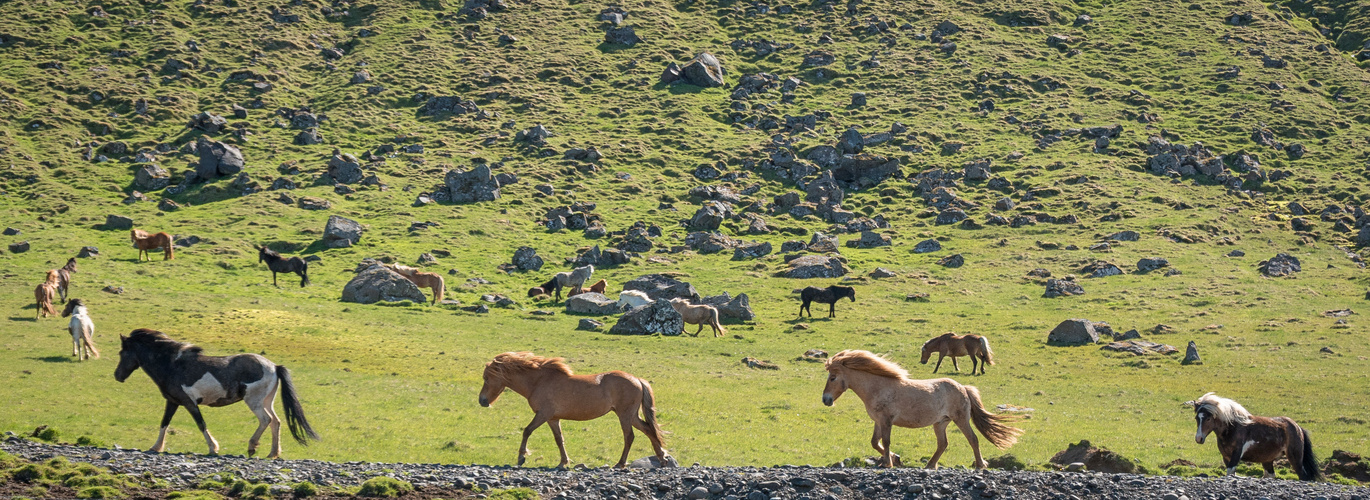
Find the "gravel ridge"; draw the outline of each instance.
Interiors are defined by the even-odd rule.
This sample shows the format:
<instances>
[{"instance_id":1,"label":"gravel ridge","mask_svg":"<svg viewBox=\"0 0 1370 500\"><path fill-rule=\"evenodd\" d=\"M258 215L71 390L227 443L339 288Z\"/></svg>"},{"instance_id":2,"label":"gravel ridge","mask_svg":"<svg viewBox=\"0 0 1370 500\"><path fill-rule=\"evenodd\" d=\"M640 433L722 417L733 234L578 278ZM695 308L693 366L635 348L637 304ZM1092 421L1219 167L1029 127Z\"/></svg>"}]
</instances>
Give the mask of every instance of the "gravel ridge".
<instances>
[{"instance_id":1,"label":"gravel ridge","mask_svg":"<svg viewBox=\"0 0 1370 500\"><path fill-rule=\"evenodd\" d=\"M1082 472L1042 472L952 469L930 470L910 468L892 470L798 466L758 467L690 467L616 470L605 468L566 471L497 466L353 462L340 463L312 460L263 460L230 455L152 454L141 451L49 444L11 436L0 444L0 449L33 462L60 456L106 468L115 474L150 474L185 489L212 475L227 473L253 481L284 485L306 481L325 486L354 486L374 476L389 476L411 482L418 488L468 489L531 488L547 499L672 499L721 500L910 498L938 500L965 499L1016 499L1297 500L1370 500L1370 488L1294 481L1247 478L1188 478Z\"/></svg>"}]
</instances>

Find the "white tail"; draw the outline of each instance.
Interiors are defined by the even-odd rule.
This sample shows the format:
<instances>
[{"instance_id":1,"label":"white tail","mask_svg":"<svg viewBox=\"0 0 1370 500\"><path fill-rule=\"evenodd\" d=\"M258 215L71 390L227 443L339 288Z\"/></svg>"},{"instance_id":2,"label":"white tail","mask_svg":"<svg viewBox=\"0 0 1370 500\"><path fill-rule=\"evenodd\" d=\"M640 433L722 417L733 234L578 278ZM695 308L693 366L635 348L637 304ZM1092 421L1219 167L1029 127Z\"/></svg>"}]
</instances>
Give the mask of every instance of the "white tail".
<instances>
[{"instance_id":1,"label":"white tail","mask_svg":"<svg viewBox=\"0 0 1370 500\"><path fill-rule=\"evenodd\" d=\"M980 340L982 346L985 352L986 356L986 362L991 365L994 365L993 358L993 352L988 341L987 337L982 336Z\"/></svg>"}]
</instances>

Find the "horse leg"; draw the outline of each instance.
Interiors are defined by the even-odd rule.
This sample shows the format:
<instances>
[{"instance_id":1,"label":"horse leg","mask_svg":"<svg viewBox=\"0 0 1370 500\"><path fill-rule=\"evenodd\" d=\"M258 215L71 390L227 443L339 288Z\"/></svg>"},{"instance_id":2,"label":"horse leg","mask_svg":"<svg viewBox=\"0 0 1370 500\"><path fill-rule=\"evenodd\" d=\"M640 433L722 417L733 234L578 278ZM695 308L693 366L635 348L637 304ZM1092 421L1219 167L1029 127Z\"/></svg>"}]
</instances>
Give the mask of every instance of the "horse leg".
<instances>
[{"instance_id":1,"label":"horse leg","mask_svg":"<svg viewBox=\"0 0 1370 500\"><path fill-rule=\"evenodd\" d=\"M624 439L624 447L619 461L613 468L624 468L633 443L635 439L635 435L633 429L632 421L636 416L638 409L635 407L628 411L619 411L618 414Z\"/></svg>"},{"instance_id":2,"label":"horse leg","mask_svg":"<svg viewBox=\"0 0 1370 500\"><path fill-rule=\"evenodd\" d=\"M73 330L72 333L73 349L73 357L78 357L79 360L80 353L79 355L80 342L76 333Z\"/></svg>"},{"instance_id":3,"label":"horse leg","mask_svg":"<svg viewBox=\"0 0 1370 500\"><path fill-rule=\"evenodd\" d=\"M534 417L530 423L524 428L522 440L519 450L519 455L517 461L517 466L522 466L528 453L527 442L533 431L538 427L549 420L550 418L538 412Z\"/></svg>"},{"instance_id":4,"label":"horse leg","mask_svg":"<svg viewBox=\"0 0 1370 500\"><path fill-rule=\"evenodd\" d=\"M277 272L273 270L272 272L273 276L273 286L279 287L277 283Z\"/></svg>"},{"instance_id":5,"label":"horse leg","mask_svg":"<svg viewBox=\"0 0 1370 500\"><path fill-rule=\"evenodd\" d=\"M256 393L248 394L245 400L251 410L258 418L259 426L250 439L247 453L249 457L254 455L259 444L260 438L266 429L270 427L272 431L272 444L271 451L267 458L270 459L279 458L280 450L279 437L280 421L274 411L274 399L279 386L279 382L274 384L260 396Z\"/></svg>"},{"instance_id":6,"label":"horse leg","mask_svg":"<svg viewBox=\"0 0 1370 500\"><path fill-rule=\"evenodd\" d=\"M698 327L696 333L693 335L697 337L702 331L703 326L704 328L704 322L701 321L701 322L697 324Z\"/></svg>"},{"instance_id":7,"label":"horse leg","mask_svg":"<svg viewBox=\"0 0 1370 500\"><path fill-rule=\"evenodd\" d=\"M163 417L157 441L154 444L149 450L150 452L159 453L163 452L165 443L165 439L172 418L180 406L171 400L167 400Z\"/></svg>"},{"instance_id":8,"label":"horse leg","mask_svg":"<svg viewBox=\"0 0 1370 500\"><path fill-rule=\"evenodd\" d=\"M254 432L248 443L247 456L252 458L256 453L260 438L265 431L269 426L272 420L266 411L261 401L253 401L249 399L245 401L248 405L253 414L258 418L259 426Z\"/></svg>"},{"instance_id":9,"label":"horse leg","mask_svg":"<svg viewBox=\"0 0 1370 500\"><path fill-rule=\"evenodd\" d=\"M569 457L566 451L561 427L559 419L550 419L547 423L552 432L555 441L558 447L560 455L559 469L565 469L569 463Z\"/></svg>"},{"instance_id":10,"label":"horse leg","mask_svg":"<svg viewBox=\"0 0 1370 500\"><path fill-rule=\"evenodd\" d=\"M963 417L955 422L957 426L965 437L973 450L974 458L973 467L977 469L982 469L987 467L987 463L983 460L978 443L978 439L972 426L968 418Z\"/></svg>"},{"instance_id":11,"label":"horse leg","mask_svg":"<svg viewBox=\"0 0 1370 500\"><path fill-rule=\"evenodd\" d=\"M943 353L939 352L939 357L933 373L937 373L940 368L940 366L944 359L946 355Z\"/></svg>"},{"instance_id":12,"label":"horse leg","mask_svg":"<svg viewBox=\"0 0 1370 500\"><path fill-rule=\"evenodd\" d=\"M186 406L186 408L194 420L197 426L204 436L209 449L209 455L217 455L220 448L218 443L212 436L208 430L204 420L199 410L197 405L191 404Z\"/></svg>"},{"instance_id":13,"label":"horse leg","mask_svg":"<svg viewBox=\"0 0 1370 500\"><path fill-rule=\"evenodd\" d=\"M836 300L833 301L835 302L828 304L830 305L830 309L828 317L831 318L835 318L835 306Z\"/></svg>"},{"instance_id":14,"label":"horse leg","mask_svg":"<svg viewBox=\"0 0 1370 500\"><path fill-rule=\"evenodd\" d=\"M1275 472L1274 465L1273 461L1271 462L1266 462L1262 463L1263 468L1264 472L1263 478L1271 478L1275 477ZM1291 457L1291 465L1294 463Z\"/></svg>"},{"instance_id":15,"label":"horse leg","mask_svg":"<svg viewBox=\"0 0 1370 500\"><path fill-rule=\"evenodd\" d=\"M639 417L635 411L631 416L631 422L632 426L645 434L648 438L658 459L664 464L666 463L667 452L664 448L660 436L656 435L646 422Z\"/></svg>"},{"instance_id":16,"label":"horse leg","mask_svg":"<svg viewBox=\"0 0 1370 500\"><path fill-rule=\"evenodd\" d=\"M873 429L873 432L870 445L881 455L880 466L887 467L886 463L889 463L889 449L881 445L884 441L880 422L876 423Z\"/></svg>"},{"instance_id":17,"label":"horse leg","mask_svg":"<svg viewBox=\"0 0 1370 500\"><path fill-rule=\"evenodd\" d=\"M953 360L953 364L955 371L959 372L959 366L957 362L957 356L952 354L951 359Z\"/></svg>"},{"instance_id":18,"label":"horse leg","mask_svg":"<svg viewBox=\"0 0 1370 500\"><path fill-rule=\"evenodd\" d=\"M926 468L931 469L936 469L938 461L948 445L948 441L946 431L949 421L942 421L932 425L937 439L937 447L935 452L928 462Z\"/></svg>"}]
</instances>

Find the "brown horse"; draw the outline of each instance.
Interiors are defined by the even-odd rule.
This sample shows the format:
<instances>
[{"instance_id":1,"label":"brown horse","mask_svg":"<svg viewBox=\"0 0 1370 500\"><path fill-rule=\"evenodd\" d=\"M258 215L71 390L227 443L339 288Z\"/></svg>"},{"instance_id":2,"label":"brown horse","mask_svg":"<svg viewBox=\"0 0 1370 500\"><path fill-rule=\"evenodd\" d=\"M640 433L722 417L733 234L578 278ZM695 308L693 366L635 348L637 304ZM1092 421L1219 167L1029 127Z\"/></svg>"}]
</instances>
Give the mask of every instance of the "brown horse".
<instances>
[{"instance_id":1,"label":"brown horse","mask_svg":"<svg viewBox=\"0 0 1370 500\"><path fill-rule=\"evenodd\" d=\"M442 300L445 292L445 281L441 275L421 271L415 268L397 264L388 264L385 266L401 275L419 287L427 287L431 289L433 295L432 304L435 304Z\"/></svg>"},{"instance_id":2,"label":"brown horse","mask_svg":"<svg viewBox=\"0 0 1370 500\"><path fill-rule=\"evenodd\" d=\"M1022 430L1006 425L1016 417L992 414L985 410L977 388L960 384L950 379L910 380L906 371L896 364L863 350L844 350L827 360L825 365L829 375L823 394L824 405L831 406L842 393L851 388L863 402L869 415L875 423L870 445L882 455L881 466L893 468L899 459L889 451L892 426L915 428L932 426L937 438L937 448L926 467L934 470L947 445L946 427L954 422L973 448L975 468L984 468L987 464L982 458L975 433L976 429L998 448L1005 449L1014 444Z\"/></svg>"},{"instance_id":3,"label":"brown horse","mask_svg":"<svg viewBox=\"0 0 1370 500\"><path fill-rule=\"evenodd\" d=\"M550 428L560 452L559 468L565 468L569 462L560 425L561 420L583 421L595 419L613 411L619 418L624 438L624 449L616 468L624 467L634 439L633 427L643 432L650 440L657 458L664 464L673 463L663 445L663 435L655 414L653 390L647 381L621 371L614 371L591 375L575 375L562 358L539 357L530 352L505 352L497 356L484 367L484 384L479 394L479 402L482 407L490 407L506 387L526 398L535 415L524 429L517 464L522 466L528 453L527 443L531 433L545 422ZM637 415L640 407L642 411L642 419Z\"/></svg>"},{"instance_id":4,"label":"brown horse","mask_svg":"<svg viewBox=\"0 0 1370 500\"><path fill-rule=\"evenodd\" d=\"M717 337L724 336L726 331L719 322L719 312L715 307L705 304L690 304L688 300L680 298L672 298L669 303L681 316L684 323L699 325L694 336L698 336L702 332L702 328L707 324Z\"/></svg>"},{"instance_id":5,"label":"brown horse","mask_svg":"<svg viewBox=\"0 0 1370 500\"><path fill-rule=\"evenodd\" d=\"M607 282L603 279L596 282L588 288L589 292L604 294L607 288Z\"/></svg>"},{"instance_id":6,"label":"brown horse","mask_svg":"<svg viewBox=\"0 0 1370 500\"><path fill-rule=\"evenodd\" d=\"M77 272L77 262L75 257L69 259L65 265L61 268L57 269L59 276L58 286L57 290L61 298L61 302L65 304L67 300L72 274Z\"/></svg>"},{"instance_id":7,"label":"brown horse","mask_svg":"<svg viewBox=\"0 0 1370 500\"><path fill-rule=\"evenodd\" d=\"M966 335L962 336L951 333L946 333L942 335L929 340L922 346L921 364L927 364L932 353L938 353L939 358L933 373L937 373L944 358L948 356L952 358L954 367L959 373L959 368L956 358L960 356L970 356L973 364L972 374L976 373L977 362L980 374L984 374L985 366L994 364L992 351L986 338L978 335Z\"/></svg>"},{"instance_id":8,"label":"brown horse","mask_svg":"<svg viewBox=\"0 0 1370 500\"><path fill-rule=\"evenodd\" d=\"M138 261L142 261L143 256L147 254L149 262L151 260L149 252L151 250L160 248L164 249L164 260L169 260L174 258L174 254L172 240L171 236L166 233L162 232L151 234L145 231L137 229L131 229L131 238L134 246L139 250Z\"/></svg>"},{"instance_id":9,"label":"brown horse","mask_svg":"<svg viewBox=\"0 0 1370 500\"><path fill-rule=\"evenodd\" d=\"M1210 392L1198 399L1187 403L1195 408L1197 427L1195 441L1202 445L1209 433L1216 433L1218 446L1229 476L1234 474L1236 468L1241 462L1262 463L1266 478L1274 477L1274 462L1284 456L1301 480L1316 481L1320 474L1317 461L1313 453L1310 434L1288 417L1262 417L1253 415L1235 401L1217 396Z\"/></svg>"},{"instance_id":10,"label":"brown horse","mask_svg":"<svg viewBox=\"0 0 1370 500\"><path fill-rule=\"evenodd\" d=\"M45 316L58 316L58 312L52 302L56 299L60 277L57 270L48 270L45 281L36 287L35 292L36 306L37 310L36 319L40 319Z\"/></svg>"}]
</instances>

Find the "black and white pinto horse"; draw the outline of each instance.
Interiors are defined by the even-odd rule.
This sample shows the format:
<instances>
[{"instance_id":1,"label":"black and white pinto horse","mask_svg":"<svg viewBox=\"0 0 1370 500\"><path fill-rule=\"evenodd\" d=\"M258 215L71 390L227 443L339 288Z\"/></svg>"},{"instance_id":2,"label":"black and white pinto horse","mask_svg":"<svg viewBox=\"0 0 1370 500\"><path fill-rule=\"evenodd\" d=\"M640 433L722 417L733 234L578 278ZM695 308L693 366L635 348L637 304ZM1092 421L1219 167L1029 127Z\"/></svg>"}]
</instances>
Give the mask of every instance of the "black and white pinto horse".
<instances>
[{"instance_id":1,"label":"black and white pinto horse","mask_svg":"<svg viewBox=\"0 0 1370 500\"><path fill-rule=\"evenodd\" d=\"M83 361L92 357L99 359L100 355L93 342L94 324L82 299L74 298L68 302L62 313L62 317L71 317L68 328L73 344L73 356Z\"/></svg>"},{"instance_id":2,"label":"black and white pinto horse","mask_svg":"<svg viewBox=\"0 0 1370 500\"><path fill-rule=\"evenodd\" d=\"M835 303L844 297L849 297L853 303L855 300L855 292L853 287L835 285L825 288L807 287L801 291L801 298L802 302L799 313L801 318L807 309L811 318L812 316L810 305L811 302L825 303L830 305L829 318L835 317Z\"/></svg>"},{"instance_id":3,"label":"black and white pinto horse","mask_svg":"<svg viewBox=\"0 0 1370 500\"><path fill-rule=\"evenodd\" d=\"M308 264L304 260L297 256L286 258L264 246L259 247L259 263L265 262L273 274L273 286L277 286L277 273L297 273L302 279L300 286L303 287L309 284L307 273Z\"/></svg>"},{"instance_id":4,"label":"black and white pinto horse","mask_svg":"<svg viewBox=\"0 0 1370 500\"><path fill-rule=\"evenodd\" d=\"M1229 475L1233 475L1240 462L1261 463L1267 478L1274 476L1274 461L1285 455L1300 480L1313 481L1319 479L1320 473L1312 448L1310 434L1288 417L1262 417L1253 415L1235 401L1217 396L1211 392L1188 404L1194 406L1197 425L1195 439L1198 444L1203 444L1208 434L1215 433L1218 440L1218 447Z\"/></svg>"},{"instance_id":5,"label":"black and white pinto horse","mask_svg":"<svg viewBox=\"0 0 1370 500\"><path fill-rule=\"evenodd\" d=\"M209 432L199 409L199 405L218 407L244 401L259 420L259 427L249 441L247 455L254 455L263 432L270 426L272 434L272 447L268 458L280 458L280 420L274 410L275 394L280 389L286 422L294 439L302 445L307 445L306 438L319 439L306 419L288 370L256 354L240 354L223 357L203 355L201 347L174 341L161 332L148 329L137 329L127 337L121 336L120 360L114 374L116 381L123 382L140 367L158 386L167 401L158 439L149 451L162 453L170 421L180 406L186 408L203 434L211 454L218 454L219 445Z\"/></svg>"}]
</instances>

